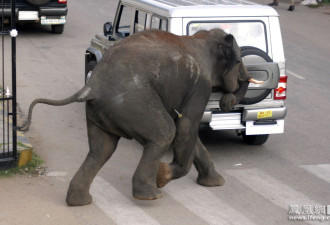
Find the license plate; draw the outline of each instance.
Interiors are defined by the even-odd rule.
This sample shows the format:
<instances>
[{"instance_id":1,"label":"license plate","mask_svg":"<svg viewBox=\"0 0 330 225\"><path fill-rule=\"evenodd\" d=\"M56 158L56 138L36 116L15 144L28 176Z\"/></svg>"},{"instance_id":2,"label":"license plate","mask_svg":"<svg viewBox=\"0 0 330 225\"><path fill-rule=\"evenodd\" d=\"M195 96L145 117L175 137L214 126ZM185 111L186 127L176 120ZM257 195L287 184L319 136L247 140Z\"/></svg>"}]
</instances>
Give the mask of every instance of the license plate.
<instances>
[{"instance_id":1,"label":"license plate","mask_svg":"<svg viewBox=\"0 0 330 225\"><path fill-rule=\"evenodd\" d=\"M245 131L247 135L253 135L272 134L276 134L283 133L284 131L284 120L276 120L276 124L264 125L255 125L254 121L247 121L246 124L246 131Z\"/></svg>"},{"instance_id":2,"label":"license plate","mask_svg":"<svg viewBox=\"0 0 330 225\"><path fill-rule=\"evenodd\" d=\"M41 25L55 25L64 24L66 23L66 19L65 17L53 18L42 17L41 20Z\"/></svg>"},{"instance_id":3,"label":"license plate","mask_svg":"<svg viewBox=\"0 0 330 225\"><path fill-rule=\"evenodd\" d=\"M18 15L18 19L19 21L30 20L35 21L33 20L37 21L39 19L38 12L38 11L19 11Z\"/></svg>"},{"instance_id":4,"label":"license plate","mask_svg":"<svg viewBox=\"0 0 330 225\"><path fill-rule=\"evenodd\" d=\"M273 115L271 110L267 110L269 111L262 111L258 112L257 117L257 119L268 118L272 117L272 115Z\"/></svg>"}]
</instances>

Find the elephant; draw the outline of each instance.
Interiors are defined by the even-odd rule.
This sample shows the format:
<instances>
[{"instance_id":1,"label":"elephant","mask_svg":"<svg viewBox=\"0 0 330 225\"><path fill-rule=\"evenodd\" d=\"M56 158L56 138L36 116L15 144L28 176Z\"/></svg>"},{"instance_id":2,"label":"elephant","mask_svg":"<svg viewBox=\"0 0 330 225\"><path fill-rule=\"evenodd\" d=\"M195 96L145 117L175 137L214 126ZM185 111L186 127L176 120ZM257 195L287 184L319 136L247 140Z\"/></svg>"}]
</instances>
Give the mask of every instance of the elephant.
<instances>
[{"instance_id":1,"label":"elephant","mask_svg":"<svg viewBox=\"0 0 330 225\"><path fill-rule=\"evenodd\" d=\"M210 156L198 136L199 124L212 91L220 91L224 93L220 101L220 108L224 111L228 111L243 98L250 82L259 82L252 79L242 61L239 47L234 37L220 29L215 29L208 31L200 31L192 36L178 36L168 32L156 30L148 30L133 35L117 43L106 51L100 61L93 70L91 78L87 82L84 87L70 97L61 100L37 99L31 103L27 121L19 128L26 131L31 123L33 107L38 103L60 106L76 102L85 102L88 138L90 150L85 160L70 182L67 194L66 201L69 206L79 206L89 204L93 201L89 190L94 177L115 151L120 138L135 139L144 147L143 153L132 179L132 193L134 198L142 200L152 200L162 197L161 188L171 181L187 175L193 163L198 172L197 183L204 186L220 186L224 184L224 178L216 171ZM173 161L169 163L161 162L161 158L168 149L173 150Z\"/></svg>"}]
</instances>

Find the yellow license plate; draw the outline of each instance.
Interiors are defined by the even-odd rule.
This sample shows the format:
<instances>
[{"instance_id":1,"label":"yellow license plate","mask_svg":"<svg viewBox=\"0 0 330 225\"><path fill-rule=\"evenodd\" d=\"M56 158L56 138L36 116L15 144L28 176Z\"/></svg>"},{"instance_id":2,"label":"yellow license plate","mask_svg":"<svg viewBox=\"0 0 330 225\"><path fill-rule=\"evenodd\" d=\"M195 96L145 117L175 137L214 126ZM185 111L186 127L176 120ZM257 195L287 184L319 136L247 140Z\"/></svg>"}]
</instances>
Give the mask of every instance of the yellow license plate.
<instances>
[{"instance_id":1,"label":"yellow license plate","mask_svg":"<svg viewBox=\"0 0 330 225\"><path fill-rule=\"evenodd\" d=\"M264 111L258 112L257 117L257 119L268 118L272 117L272 111L270 110L266 111Z\"/></svg>"}]
</instances>

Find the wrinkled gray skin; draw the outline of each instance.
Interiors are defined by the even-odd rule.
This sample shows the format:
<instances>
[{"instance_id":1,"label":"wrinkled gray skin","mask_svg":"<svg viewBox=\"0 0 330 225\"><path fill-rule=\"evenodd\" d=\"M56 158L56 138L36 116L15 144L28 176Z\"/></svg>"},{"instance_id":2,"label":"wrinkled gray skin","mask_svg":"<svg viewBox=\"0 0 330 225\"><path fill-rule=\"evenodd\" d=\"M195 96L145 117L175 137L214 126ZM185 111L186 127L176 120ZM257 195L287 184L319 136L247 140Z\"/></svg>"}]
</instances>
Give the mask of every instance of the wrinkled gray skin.
<instances>
[{"instance_id":1,"label":"wrinkled gray skin","mask_svg":"<svg viewBox=\"0 0 330 225\"><path fill-rule=\"evenodd\" d=\"M113 154L115 150L120 137L135 139L144 147L143 155L133 177L133 196L138 199L149 200L160 198L162 194L159 188L165 186L169 181L180 178L188 173L193 163L198 171L197 183L206 186L219 186L224 184L224 180L216 171L208 153L198 137L199 124L212 90L221 91L225 93L220 101L220 106L223 111L228 111L245 95L250 78L241 60L239 47L232 35L228 35L222 30L217 29L209 31L201 31L190 37L186 36L177 36L166 32L154 30L145 31L129 37L109 49L95 68L92 76L86 85L74 95L64 100L37 99L30 106L28 122L21 129L27 129L31 121L32 110L35 104L40 103L55 105L63 105L75 102L86 102L87 125L90 150L85 160L71 181L66 200L68 205L75 206L85 205L93 202L89 191L92 181L101 168ZM173 162L169 164L160 162L162 155L170 148L174 151ZM180 119L175 110L183 115Z\"/></svg>"}]
</instances>

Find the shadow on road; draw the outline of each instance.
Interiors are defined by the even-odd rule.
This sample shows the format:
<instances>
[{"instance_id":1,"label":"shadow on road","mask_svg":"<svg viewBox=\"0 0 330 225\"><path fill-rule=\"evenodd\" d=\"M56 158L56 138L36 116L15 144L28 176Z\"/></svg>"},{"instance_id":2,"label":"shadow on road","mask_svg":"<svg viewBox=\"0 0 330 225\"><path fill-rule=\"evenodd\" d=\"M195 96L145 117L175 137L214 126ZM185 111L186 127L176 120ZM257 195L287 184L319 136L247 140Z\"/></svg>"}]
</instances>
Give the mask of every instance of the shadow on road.
<instances>
[{"instance_id":1,"label":"shadow on road","mask_svg":"<svg viewBox=\"0 0 330 225\"><path fill-rule=\"evenodd\" d=\"M28 23L26 24L18 24L16 28L19 32L20 35L44 35L42 36L49 35L54 35L51 31L51 26L42 26L38 24Z\"/></svg>"}]
</instances>

